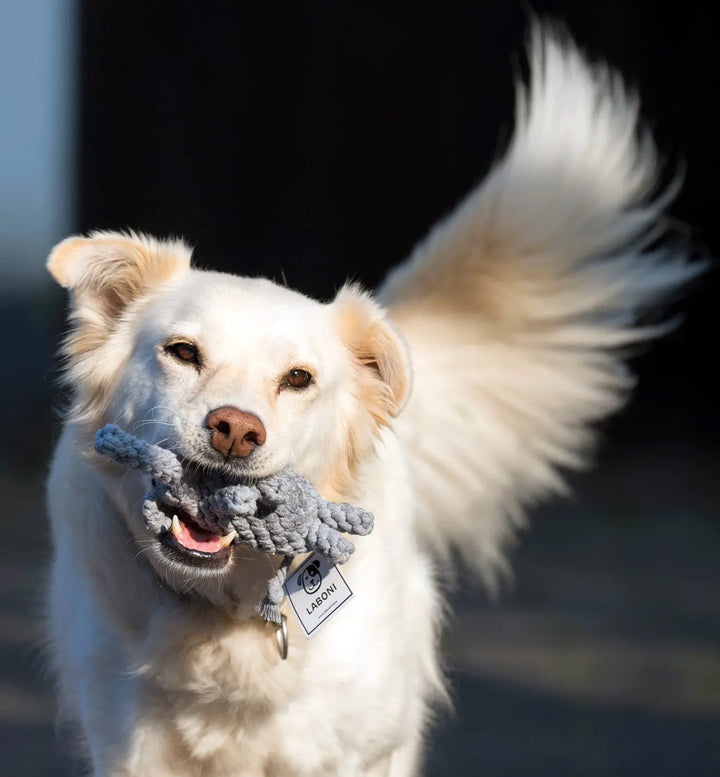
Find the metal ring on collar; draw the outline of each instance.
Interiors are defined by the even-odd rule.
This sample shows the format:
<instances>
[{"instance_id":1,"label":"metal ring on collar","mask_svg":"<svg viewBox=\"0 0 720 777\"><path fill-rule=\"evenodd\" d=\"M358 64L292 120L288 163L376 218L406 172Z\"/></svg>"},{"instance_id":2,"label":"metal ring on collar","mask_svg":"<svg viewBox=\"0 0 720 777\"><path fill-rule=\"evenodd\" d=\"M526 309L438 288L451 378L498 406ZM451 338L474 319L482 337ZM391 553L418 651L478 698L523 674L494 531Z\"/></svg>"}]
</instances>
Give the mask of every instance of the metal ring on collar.
<instances>
[{"instance_id":1,"label":"metal ring on collar","mask_svg":"<svg viewBox=\"0 0 720 777\"><path fill-rule=\"evenodd\" d=\"M276 640L280 656L282 660L286 659L288 655L289 645L287 623L286 616L281 614L281 623L277 626L276 633Z\"/></svg>"}]
</instances>

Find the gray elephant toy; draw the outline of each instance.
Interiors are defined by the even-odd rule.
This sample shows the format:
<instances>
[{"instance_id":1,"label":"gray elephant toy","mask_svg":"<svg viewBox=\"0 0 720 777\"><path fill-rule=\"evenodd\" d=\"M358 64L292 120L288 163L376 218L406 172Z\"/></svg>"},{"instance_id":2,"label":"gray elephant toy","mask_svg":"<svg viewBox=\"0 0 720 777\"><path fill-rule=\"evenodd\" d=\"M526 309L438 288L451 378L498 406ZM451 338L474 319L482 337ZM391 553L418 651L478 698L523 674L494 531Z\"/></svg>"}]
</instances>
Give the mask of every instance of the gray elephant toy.
<instances>
[{"instance_id":1,"label":"gray elephant toy","mask_svg":"<svg viewBox=\"0 0 720 777\"><path fill-rule=\"evenodd\" d=\"M360 507L326 501L308 481L290 467L268 477L245 484L218 473L200 472L197 468L184 466L178 456L170 450L144 441L114 425L106 425L97 432L95 438L95 451L124 466L144 472L153 478L153 488L145 495L142 510L148 528L157 534L170 530L173 511L182 510L200 527L216 533L218 529L237 531L233 543L243 543L264 553L284 556L281 566L268 583L267 596L255 607L265 620L277 624L281 622L280 605L283 598L283 586L291 560L297 555L315 551L337 564L346 562L354 550L354 544L340 533L367 535L373 529L373 515Z\"/></svg>"}]
</instances>

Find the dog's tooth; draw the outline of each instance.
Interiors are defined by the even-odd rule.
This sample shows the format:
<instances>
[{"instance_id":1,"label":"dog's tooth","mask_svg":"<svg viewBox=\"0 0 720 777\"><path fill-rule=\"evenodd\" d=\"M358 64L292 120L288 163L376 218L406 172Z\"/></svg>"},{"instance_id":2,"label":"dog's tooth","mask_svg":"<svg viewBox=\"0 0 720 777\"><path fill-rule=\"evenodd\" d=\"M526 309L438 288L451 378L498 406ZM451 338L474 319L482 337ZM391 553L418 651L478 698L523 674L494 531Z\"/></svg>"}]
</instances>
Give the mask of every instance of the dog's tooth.
<instances>
[{"instance_id":1,"label":"dog's tooth","mask_svg":"<svg viewBox=\"0 0 720 777\"><path fill-rule=\"evenodd\" d=\"M171 527L172 533L176 538L179 538L182 532L182 531L179 519L177 515L173 515Z\"/></svg>"},{"instance_id":2,"label":"dog's tooth","mask_svg":"<svg viewBox=\"0 0 720 777\"><path fill-rule=\"evenodd\" d=\"M220 542L222 547L226 547L230 545L237 535L237 530L231 529L232 530L222 537L221 536Z\"/></svg>"}]
</instances>

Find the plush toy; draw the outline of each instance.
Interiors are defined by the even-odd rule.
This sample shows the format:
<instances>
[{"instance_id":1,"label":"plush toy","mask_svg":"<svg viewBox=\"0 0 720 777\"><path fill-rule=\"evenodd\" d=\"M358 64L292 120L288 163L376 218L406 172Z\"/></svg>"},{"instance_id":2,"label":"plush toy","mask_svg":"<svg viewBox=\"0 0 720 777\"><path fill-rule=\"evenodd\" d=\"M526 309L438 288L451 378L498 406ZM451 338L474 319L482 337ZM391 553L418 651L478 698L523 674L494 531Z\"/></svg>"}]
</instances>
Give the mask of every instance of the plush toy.
<instances>
[{"instance_id":1,"label":"plush toy","mask_svg":"<svg viewBox=\"0 0 720 777\"><path fill-rule=\"evenodd\" d=\"M306 479L289 467L274 475L245 484L218 473L201 472L198 468L184 466L173 451L143 441L114 425L106 425L95 434L95 450L128 468L137 469L152 476L153 488L145 495L142 510L148 529L158 534L170 529L173 511L182 510L203 529L227 532L233 529L237 532L233 542L242 542L261 552L285 556L276 575L269 581L267 595L256 607L260 615L268 621L279 624L281 620L280 607L283 597L283 585L292 558L300 554L316 551L335 563L345 563L354 550L354 545L339 532L366 535L373 529L373 515L361 508L346 504L326 501Z\"/></svg>"}]
</instances>

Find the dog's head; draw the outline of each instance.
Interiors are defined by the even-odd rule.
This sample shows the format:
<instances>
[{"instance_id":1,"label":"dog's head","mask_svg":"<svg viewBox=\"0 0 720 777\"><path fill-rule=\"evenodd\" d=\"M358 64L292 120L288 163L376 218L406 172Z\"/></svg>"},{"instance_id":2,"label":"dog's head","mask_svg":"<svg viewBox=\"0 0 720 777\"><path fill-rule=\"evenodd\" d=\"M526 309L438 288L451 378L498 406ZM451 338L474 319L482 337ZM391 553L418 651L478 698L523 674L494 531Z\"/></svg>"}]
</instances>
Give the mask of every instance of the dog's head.
<instances>
[{"instance_id":1,"label":"dog's head","mask_svg":"<svg viewBox=\"0 0 720 777\"><path fill-rule=\"evenodd\" d=\"M58 282L72 293L71 328L64 345L67 380L73 388L72 419L91 433L107 422L114 422L151 442L159 442L198 466L258 479L291 464L333 499L347 490L358 462L372 454L375 435L403 407L409 391L410 374L406 349L371 297L355 287L345 287L330 304L323 304L269 281L198 270L190 267L190 249L180 241L161 241L131 234L95 233L88 237L72 237L59 244L50 255L47 267Z\"/></svg>"}]
</instances>

